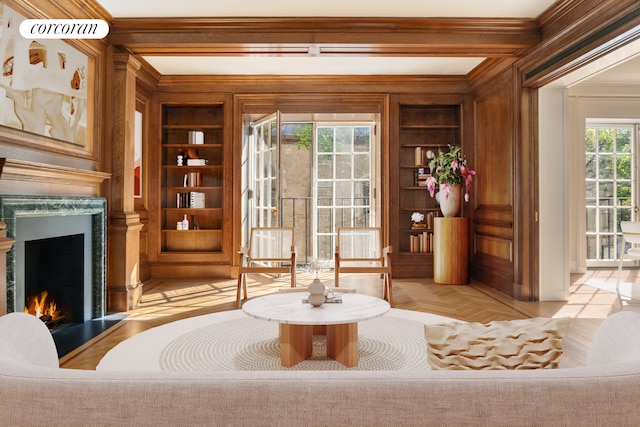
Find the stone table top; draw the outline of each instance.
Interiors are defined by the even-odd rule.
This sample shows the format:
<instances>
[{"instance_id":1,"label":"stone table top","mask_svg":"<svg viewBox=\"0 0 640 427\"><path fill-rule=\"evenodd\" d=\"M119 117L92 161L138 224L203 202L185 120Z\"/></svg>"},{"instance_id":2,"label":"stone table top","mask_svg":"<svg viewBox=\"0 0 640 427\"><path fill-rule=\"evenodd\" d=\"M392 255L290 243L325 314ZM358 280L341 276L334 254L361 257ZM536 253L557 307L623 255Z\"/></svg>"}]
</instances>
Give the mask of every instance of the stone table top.
<instances>
[{"instance_id":1,"label":"stone table top","mask_svg":"<svg viewBox=\"0 0 640 427\"><path fill-rule=\"evenodd\" d=\"M340 294L340 292L334 292L342 298L342 303L326 303L317 308L301 301L309 296L306 292L292 292L267 295L250 300L244 303L242 309L249 316L264 320L287 324L310 325L327 325L352 323L382 316L390 310L390 306L388 302L382 299L366 295L351 293Z\"/></svg>"}]
</instances>

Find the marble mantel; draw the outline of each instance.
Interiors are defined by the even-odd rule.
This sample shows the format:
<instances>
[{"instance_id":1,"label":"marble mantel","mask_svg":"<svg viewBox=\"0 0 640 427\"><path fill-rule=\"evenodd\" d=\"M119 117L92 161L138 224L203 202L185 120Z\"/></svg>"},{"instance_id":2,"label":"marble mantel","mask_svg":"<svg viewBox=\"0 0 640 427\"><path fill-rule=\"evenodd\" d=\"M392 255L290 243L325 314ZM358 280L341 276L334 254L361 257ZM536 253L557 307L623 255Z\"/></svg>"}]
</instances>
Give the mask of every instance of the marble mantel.
<instances>
[{"instance_id":1,"label":"marble mantel","mask_svg":"<svg viewBox=\"0 0 640 427\"><path fill-rule=\"evenodd\" d=\"M16 240L16 227L18 217L72 216L85 215L91 216L92 249L93 257L92 261L93 317L102 317L106 311L106 199L96 197L71 197L4 195L0 195L0 221L6 225L7 238ZM6 278L6 311L13 312L15 293L15 281L16 261L15 247L7 252L6 261L6 271L0 271Z\"/></svg>"}]
</instances>

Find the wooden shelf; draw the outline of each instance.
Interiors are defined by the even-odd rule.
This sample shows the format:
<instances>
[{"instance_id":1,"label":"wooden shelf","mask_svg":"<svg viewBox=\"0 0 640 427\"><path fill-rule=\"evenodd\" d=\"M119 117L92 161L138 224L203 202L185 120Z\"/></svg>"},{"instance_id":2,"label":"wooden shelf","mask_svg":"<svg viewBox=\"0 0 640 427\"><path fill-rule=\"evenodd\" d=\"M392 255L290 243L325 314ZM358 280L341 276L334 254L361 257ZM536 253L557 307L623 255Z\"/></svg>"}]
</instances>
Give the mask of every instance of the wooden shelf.
<instances>
[{"instance_id":1,"label":"wooden shelf","mask_svg":"<svg viewBox=\"0 0 640 427\"><path fill-rule=\"evenodd\" d=\"M404 278L421 277L433 277L434 253L412 251L412 238L415 246L415 235L422 231L409 228L412 212L430 213L435 218L441 214L438 204L430 195L427 187L417 185L417 173L422 168L426 176L430 171L427 160L416 162L416 148L421 147L435 152L448 149L448 145L461 145L461 104L436 104L428 96L398 95L393 97L391 105L391 139L392 143L390 161L393 172L390 177L391 199L390 226L390 242L394 249L393 255L394 277ZM433 236L433 229L429 229L432 248L436 251Z\"/></svg>"},{"instance_id":2,"label":"wooden shelf","mask_svg":"<svg viewBox=\"0 0 640 427\"><path fill-rule=\"evenodd\" d=\"M187 253L209 254L223 251L223 225L225 193L224 188L224 125L222 104L188 104L180 105L166 104L162 106L161 145L161 206L160 213L161 253L180 255ZM177 155L190 152L198 158L207 160L208 165L187 165L177 166ZM188 193L204 193L205 207L191 207ZM192 131L202 132L203 143L194 144L188 142ZM177 224L186 214L192 228L188 230L177 230ZM179 194L186 194L182 199L185 207L178 207ZM189 185L189 180L193 180L199 185Z\"/></svg>"}]
</instances>

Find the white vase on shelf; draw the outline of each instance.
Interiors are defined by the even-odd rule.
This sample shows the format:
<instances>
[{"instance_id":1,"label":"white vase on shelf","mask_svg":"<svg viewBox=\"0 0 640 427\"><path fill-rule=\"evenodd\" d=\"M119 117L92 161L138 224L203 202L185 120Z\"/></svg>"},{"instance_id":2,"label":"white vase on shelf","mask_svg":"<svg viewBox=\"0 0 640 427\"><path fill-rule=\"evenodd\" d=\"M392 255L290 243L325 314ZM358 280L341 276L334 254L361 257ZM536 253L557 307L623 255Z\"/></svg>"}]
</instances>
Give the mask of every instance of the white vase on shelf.
<instances>
[{"instance_id":1,"label":"white vase on shelf","mask_svg":"<svg viewBox=\"0 0 640 427\"><path fill-rule=\"evenodd\" d=\"M444 217L456 217L460 216L461 209L462 191L462 186L459 184L451 184L448 189L441 190L438 195L438 199L442 213L443 213Z\"/></svg>"}]
</instances>

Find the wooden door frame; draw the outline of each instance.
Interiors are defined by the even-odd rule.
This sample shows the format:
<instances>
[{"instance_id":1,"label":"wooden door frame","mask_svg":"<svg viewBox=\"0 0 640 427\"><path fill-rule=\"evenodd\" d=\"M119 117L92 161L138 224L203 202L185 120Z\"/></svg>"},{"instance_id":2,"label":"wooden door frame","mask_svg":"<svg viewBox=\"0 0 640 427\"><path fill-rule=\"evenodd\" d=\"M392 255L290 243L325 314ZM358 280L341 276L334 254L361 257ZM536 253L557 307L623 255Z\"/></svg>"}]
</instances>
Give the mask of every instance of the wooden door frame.
<instances>
[{"instance_id":1,"label":"wooden door frame","mask_svg":"<svg viewBox=\"0 0 640 427\"><path fill-rule=\"evenodd\" d=\"M324 93L301 93L282 94L234 94L233 129L232 133L233 149L233 227L232 246L238 248L241 243L241 215L242 197L241 193L243 114L260 114L278 111L285 114L294 113L375 113L380 115L380 155L380 177L381 187L379 193L381 198L380 205L382 209L380 213L380 219L385 241L388 242L388 216L389 208L388 204L389 148L389 94L346 94ZM232 264L232 274L236 278L239 260L236 256Z\"/></svg>"}]
</instances>

